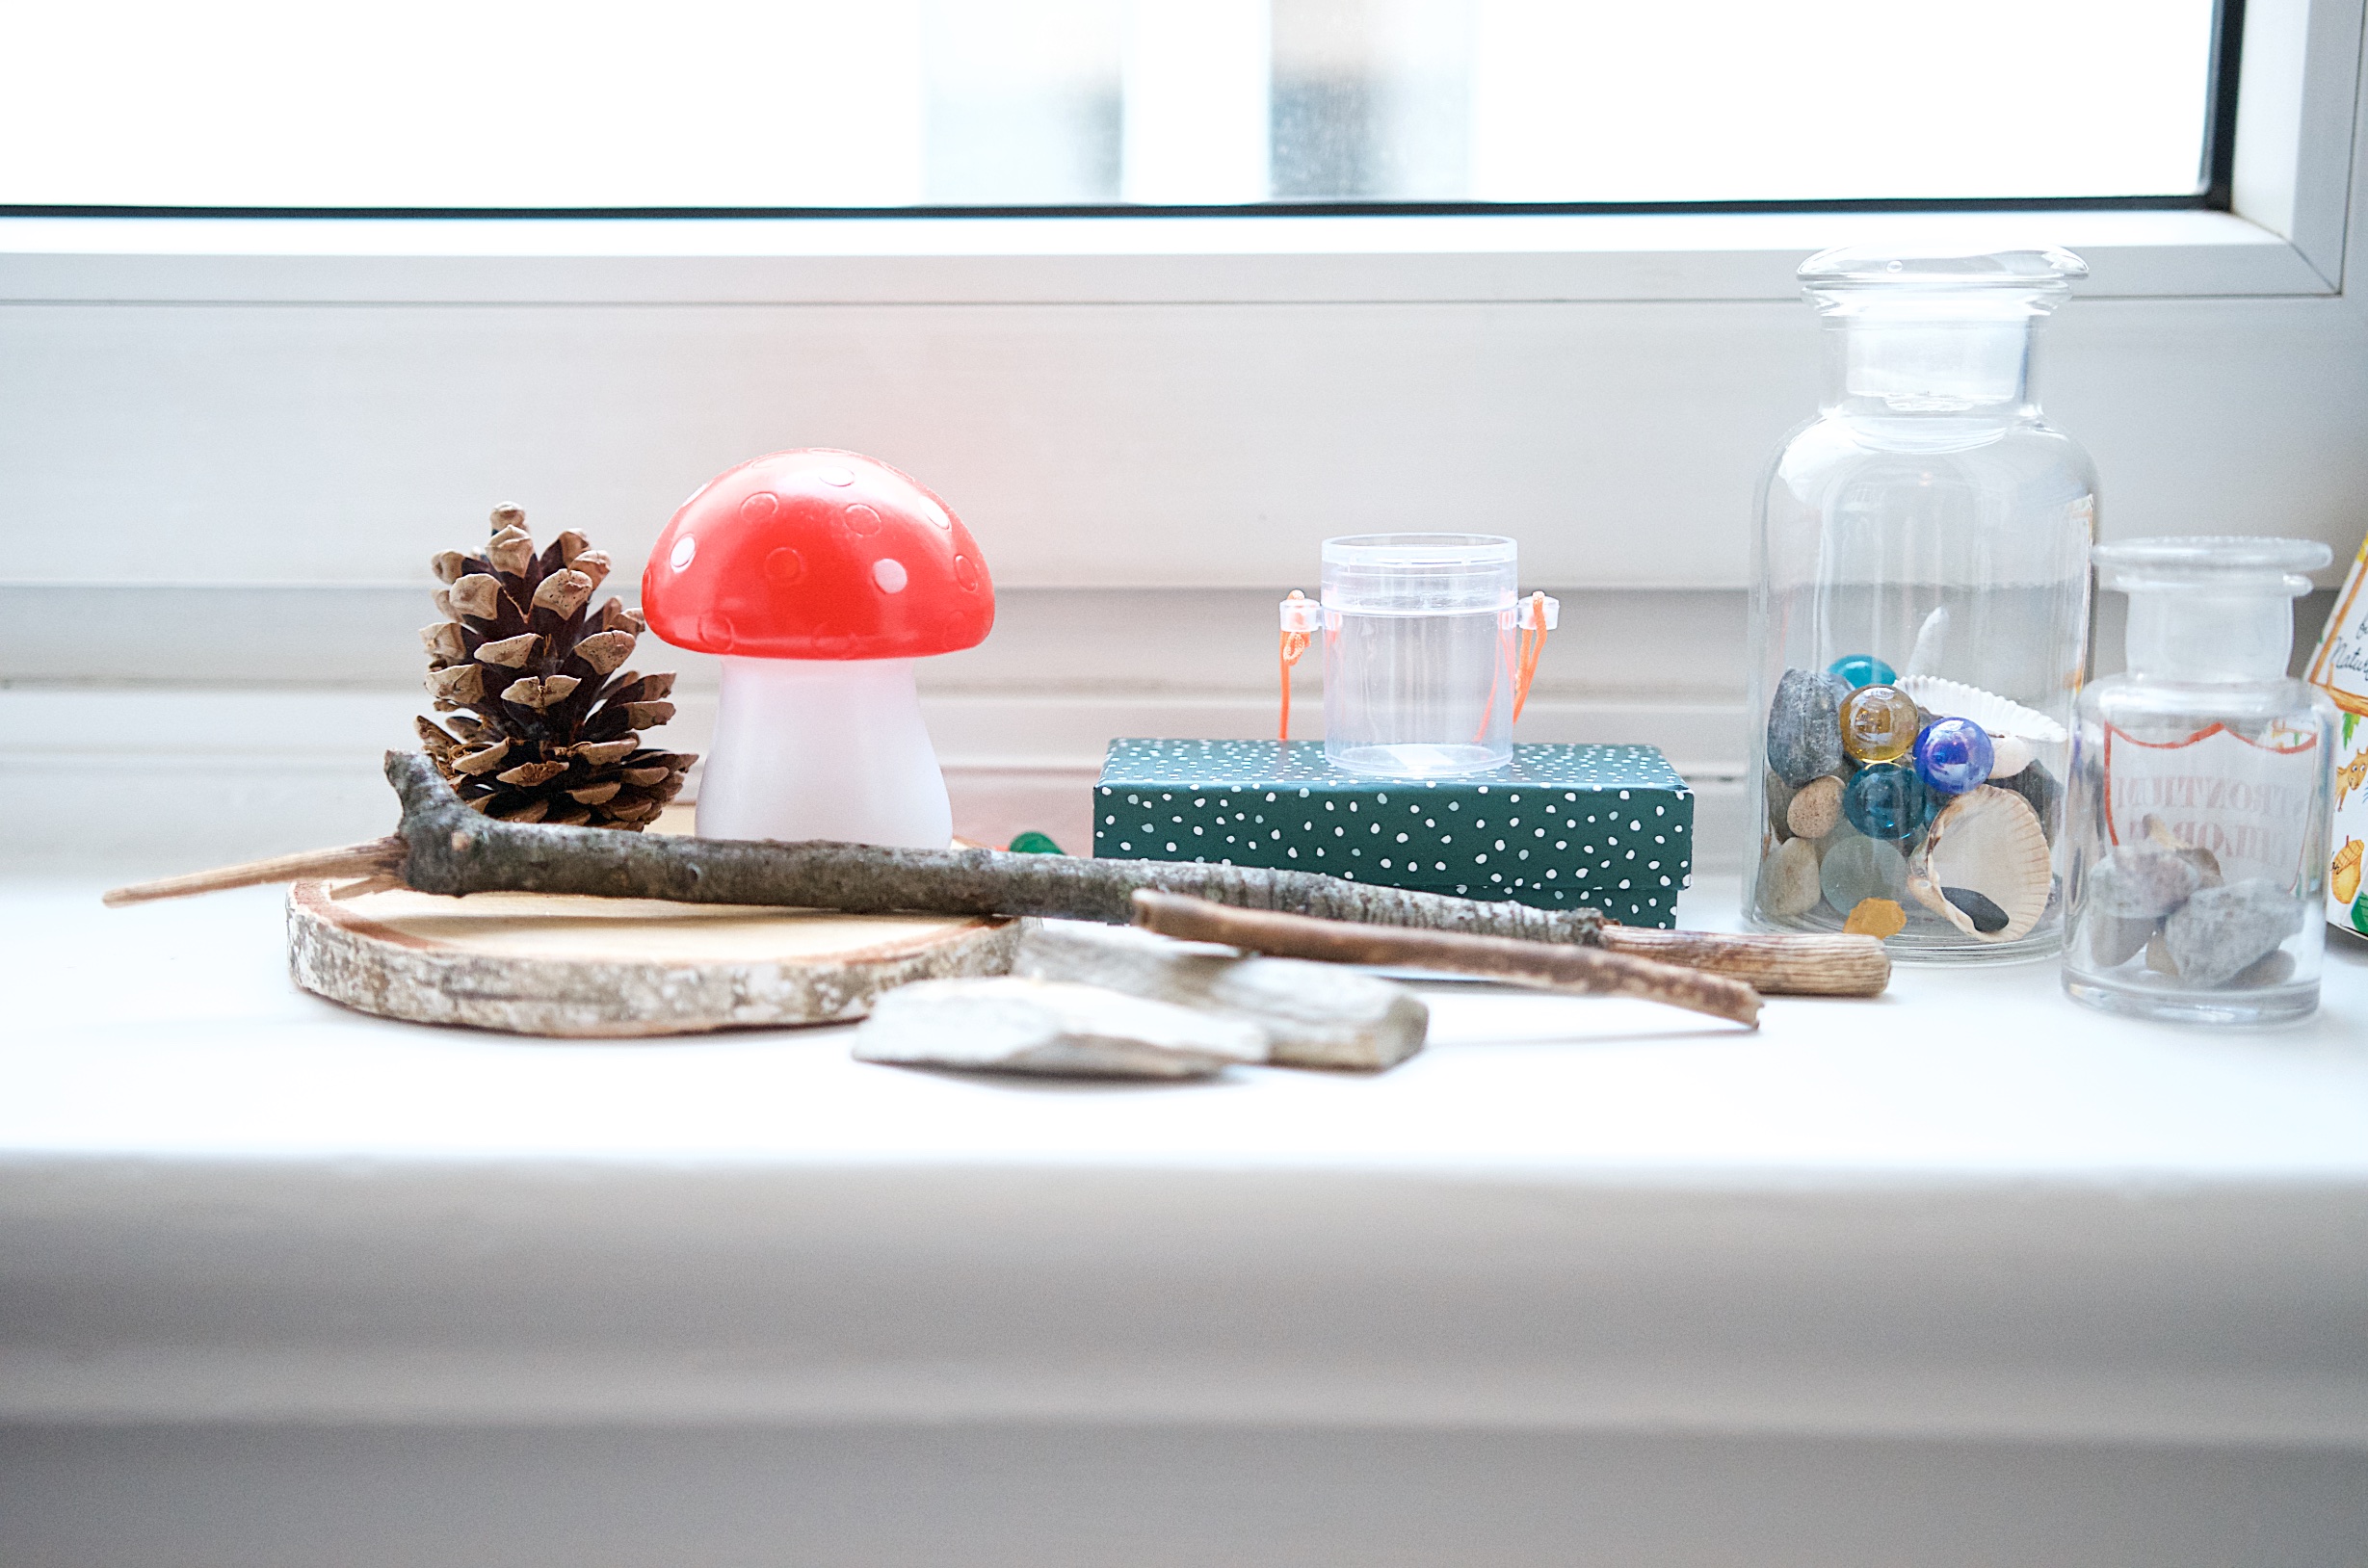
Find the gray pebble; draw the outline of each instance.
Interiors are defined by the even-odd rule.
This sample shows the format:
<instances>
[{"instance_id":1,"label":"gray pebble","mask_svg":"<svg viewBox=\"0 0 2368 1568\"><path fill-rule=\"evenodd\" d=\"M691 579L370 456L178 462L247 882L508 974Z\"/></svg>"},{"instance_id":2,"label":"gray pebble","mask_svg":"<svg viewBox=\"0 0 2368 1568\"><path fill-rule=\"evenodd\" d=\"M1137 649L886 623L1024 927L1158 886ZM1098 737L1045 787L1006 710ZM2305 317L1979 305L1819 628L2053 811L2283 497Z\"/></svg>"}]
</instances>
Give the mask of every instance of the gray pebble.
<instances>
[{"instance_id":1,"label":"gray pebble","mask_svg":"<svg viewBox=\"0 0 2368 1568\"><path fill-rule=\"evenodd\" d=\"M2118 916L2099 911L2089 913L2083 925L2092 968L2110 969L2128 961L2144 950L2158 928L2154 919Z\"/></svg>"},{"instance_id":2,"label":"gray pebble","mask_svg":"<svg viewBox=\"0 0 2368 1568\"><path fill-rule=\"evenodd\" d=\"M2222 986L2269 954L2301 928L2303 913L2297 900L2277 884L2262 878L2252 878L2223 886L2198 889L2164 925L2165 945L2182 980L2201 989Z\"/></svg>"},{"instance_id":3,"label":"gray pebble","mask_svg":"<svg viewBox=\"0 0 2368 1568\"><path fill-rule=\"evenodd\" d=\"M1820 896L1819 860L1815 848L1806 840L1796 838L1780 844L1762 864L1756 897L1762 913L1773 919L1789 919L1804 914L1816 904Z\"/></svg>"},{"instance_id":4,"label":"gray pebble","mask_svg":"<svg viewBox=\"0 0 2368 1568\"><path fill-rule=\"evenodd\" d=\"M1795 792L1793 787L1771 771L1763 773L1769 823L1777 841L1781 842L1794 836L1789 825L1789 805Z\"/></svg>"},{"instance_id":5,"label":"gray pebble","mask_svg":"<svg viewBox=\"0 0 2368 1568\"><path fill-rule=\"evenodd\" d=\"M2118 846L2093 869L2087 882L2085 902L2090 910L2108 916L2149 921L2168 915L2184 904L2204 883L2203 874L2191 860L2172 849L2149 843L2135 843Z\"/></svg>"},{"instance_id":6,"label":"gray pebble","mask_svg":"<svg viewBox=\"0 0 2368 1568\"><path fill-rule=\"evenodd\" d=\"M2293 977L2297 966L2293 954L2279 948L2240 972L2230 983L2232 987L2250 988L2264 988L2283 984Z\"/></svg>"},{"instance_id":7,"label":"gray pebble","mask_svg":"<svg viewBox=\"0 0 2368 1568\"><path fill-rule=\"evenodd\" d=\"M1844 760L1838 716L1839 702L1851 691L1846 681L1829 672L1791 668L1781 676L1769 711L1767 737L1768 767L1785 782L1796 787L1819 776L1839 771Z\"/></svg>"}]
</instances>

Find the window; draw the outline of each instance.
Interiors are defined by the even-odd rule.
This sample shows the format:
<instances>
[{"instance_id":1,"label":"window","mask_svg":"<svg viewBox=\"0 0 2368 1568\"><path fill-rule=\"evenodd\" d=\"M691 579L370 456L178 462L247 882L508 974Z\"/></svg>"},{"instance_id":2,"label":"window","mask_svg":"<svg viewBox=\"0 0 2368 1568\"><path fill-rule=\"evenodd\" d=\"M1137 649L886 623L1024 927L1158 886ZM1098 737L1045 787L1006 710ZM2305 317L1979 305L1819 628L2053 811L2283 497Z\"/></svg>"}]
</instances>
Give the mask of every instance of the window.
<instances>
[{"instance_id":1,"label":"window","mask_svg":"<svg viewBox=\"0 0 2368 1568\"><path fill-rule=\"evenodd\" d=\"M1587 0L783 0L762 7L417 1L407 7L87 0L0 8L0 704L43 823L19 838L218 860L377 832L383 800L367 757L409 736L419 564L502 498L635 561L689 486L737 458L792 444L856 447L930 479L980 532L1003 597L998 633L929 697L942 762L1040 826L1118 734L1260 734L1273 722L1272 607L1329 534L1468 522L1519 535L1526 580L1563 591L1566 616L1525 720L1532 738L1653 741L1703 787L1706 843L1740 844L1740 644L1751 487L1771 447L1815 398L1816 332L1792 274L1811 250L1872 239L2065 244L2094 269L2042 351L2045 405L2099 459L2108 533L2284 531L2353 549L2368 504L2368 314L2348 278L2365 0L2245 0L2239 19L2197 0L1769 0L1606 6ZM711 675L685 660L686 749Z\"/></svg>"},{"instance_id":2,"label":"window","mask_svg":"<svg viewBox=\"0 0 2368 1568\"><path fill-rule=\"evenodd\" d=\"M0 204L35 208L470 211L1181 206L1318 203L1646 204L2105 199L2195 202L2210 187L2223 18L2213 0L1699 0L1645 5L1579 0L686 0L663 7L534 0L423 0L402 7L280 0L87 0L9 9L0 46L17 66L0 105Z\"/></svg>"}]
</instances>

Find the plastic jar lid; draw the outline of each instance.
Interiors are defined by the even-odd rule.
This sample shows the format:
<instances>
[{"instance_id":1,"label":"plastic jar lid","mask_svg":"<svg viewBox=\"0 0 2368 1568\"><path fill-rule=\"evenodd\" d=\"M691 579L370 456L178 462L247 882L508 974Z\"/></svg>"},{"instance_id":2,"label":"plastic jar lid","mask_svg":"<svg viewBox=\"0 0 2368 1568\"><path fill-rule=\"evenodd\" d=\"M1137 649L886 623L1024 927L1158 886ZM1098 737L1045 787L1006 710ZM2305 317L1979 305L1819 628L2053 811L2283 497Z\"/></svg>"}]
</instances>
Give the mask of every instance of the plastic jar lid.
<instances>
[{"instance_id":1,"label":"plastic jar lid","mask_svg":"<svg viewBox=\"0 0 2368 1568\"><path fill-rule=\"evenodd\" d=\"M1514 602L1518 576L1516 540L1504 536L1470 534L1408 534L1354 535L1326 540L1322 548L1322 599L1326 608L1351 614L1455 614L1507 609Z\"/></svg>"}]
</instances>

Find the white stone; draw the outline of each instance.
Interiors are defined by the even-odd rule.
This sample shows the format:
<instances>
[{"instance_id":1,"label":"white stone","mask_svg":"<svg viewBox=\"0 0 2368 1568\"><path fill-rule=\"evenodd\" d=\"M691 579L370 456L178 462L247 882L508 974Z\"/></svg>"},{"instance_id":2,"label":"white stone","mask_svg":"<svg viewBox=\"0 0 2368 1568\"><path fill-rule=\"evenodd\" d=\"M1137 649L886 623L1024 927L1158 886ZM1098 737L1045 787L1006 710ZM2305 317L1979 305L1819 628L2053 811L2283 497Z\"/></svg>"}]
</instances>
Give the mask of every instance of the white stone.
<instances>
[{"instance_id":1,"label":"white stone","mask_svg":"<svg viewBox=\"0 0 2368 1568\"><path fill-rule=\"evenodd\" d=\"M1233 1064L1267 1060L1267 1037L1253 1026L1228 1017L1090 985L1006 977L917 982L881 996L855 1035L854 1056L873 1062L1059 1076L1171 1079L1206 1077Z\"/></svg>"},{"instance_id":2,"label":"white stone","mask_svg":"<svg viewBox=\"0 0 2368 1568\"><path fill-rule=\"evenodd\" d=\"M1301 959L1243 955L1226 946L1182 942L1140 929L1068 921L1042 921L1025 933L1013 962L1014 975L1098 985L1246 1022L1261 1031L1276 1065L1371 1072L1388 1068L1422 1050L1430 1013L1422 1000L1406 987L1353 968Z\"/></svg>"}]
</instances>

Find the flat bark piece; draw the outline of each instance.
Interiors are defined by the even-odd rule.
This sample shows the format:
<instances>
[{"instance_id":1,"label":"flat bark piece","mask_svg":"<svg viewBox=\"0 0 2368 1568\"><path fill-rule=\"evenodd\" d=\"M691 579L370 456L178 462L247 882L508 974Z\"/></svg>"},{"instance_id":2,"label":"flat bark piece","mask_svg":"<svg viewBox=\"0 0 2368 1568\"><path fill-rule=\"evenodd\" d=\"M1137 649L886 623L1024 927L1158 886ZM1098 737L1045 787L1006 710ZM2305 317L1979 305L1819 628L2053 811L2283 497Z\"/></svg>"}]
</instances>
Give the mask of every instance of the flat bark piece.
<instances>
[{"instance_id":1,"label":"flat bark piece","mask_svg":"<svg viewBox=\"0 0 2368 1568\"><path fill-rule=\"evenodd\" d=\"M1267 1036L1253 1025L1234 1018L1091 985L1010 977L994 979L931 980L907 986L880 999L855 1034L854 1053L858 1059L881 1063L1069 1077L1168 1079L1206 1078L1235 1063L1261 1062L1268 1058Z\"/></svg>"},{"instance_id":2,"label":"flat bark piece","mask_svg":"<svg viewBox=\"0 0 2368 1568\"><path fill-rule=\"evenodd\" d=\"M1020 934L1018 922L992 918L859 915L806 910L517 893L446 897L401 890L332 902L332 884L310 880L292 887L286 908L290 964L297 984L331 1001L379 1016L558 1037L631 1037L846 1021L862 1018L880 994L913 980L1007 973Z\"/></svg>"},{"instance_id":3,"label":"flat bark piece","mask_svg":"<svg viewBox=\"0 0 2368 1568\"><path fill-rule=\"evenodd\" d=\"M1275 1065L1375 1072L1393 1066L1421 1050L1427 1034L1428 1006L1406 986L1352 969L1309 960L1242 955L1237 950L1210 944L1182 942L1143 930L1066 921L1042 921L1022 936L1013 966L1015 976L1088 983L1249 1022L1265 1034Z\"/></svg>"}]
</instances>

